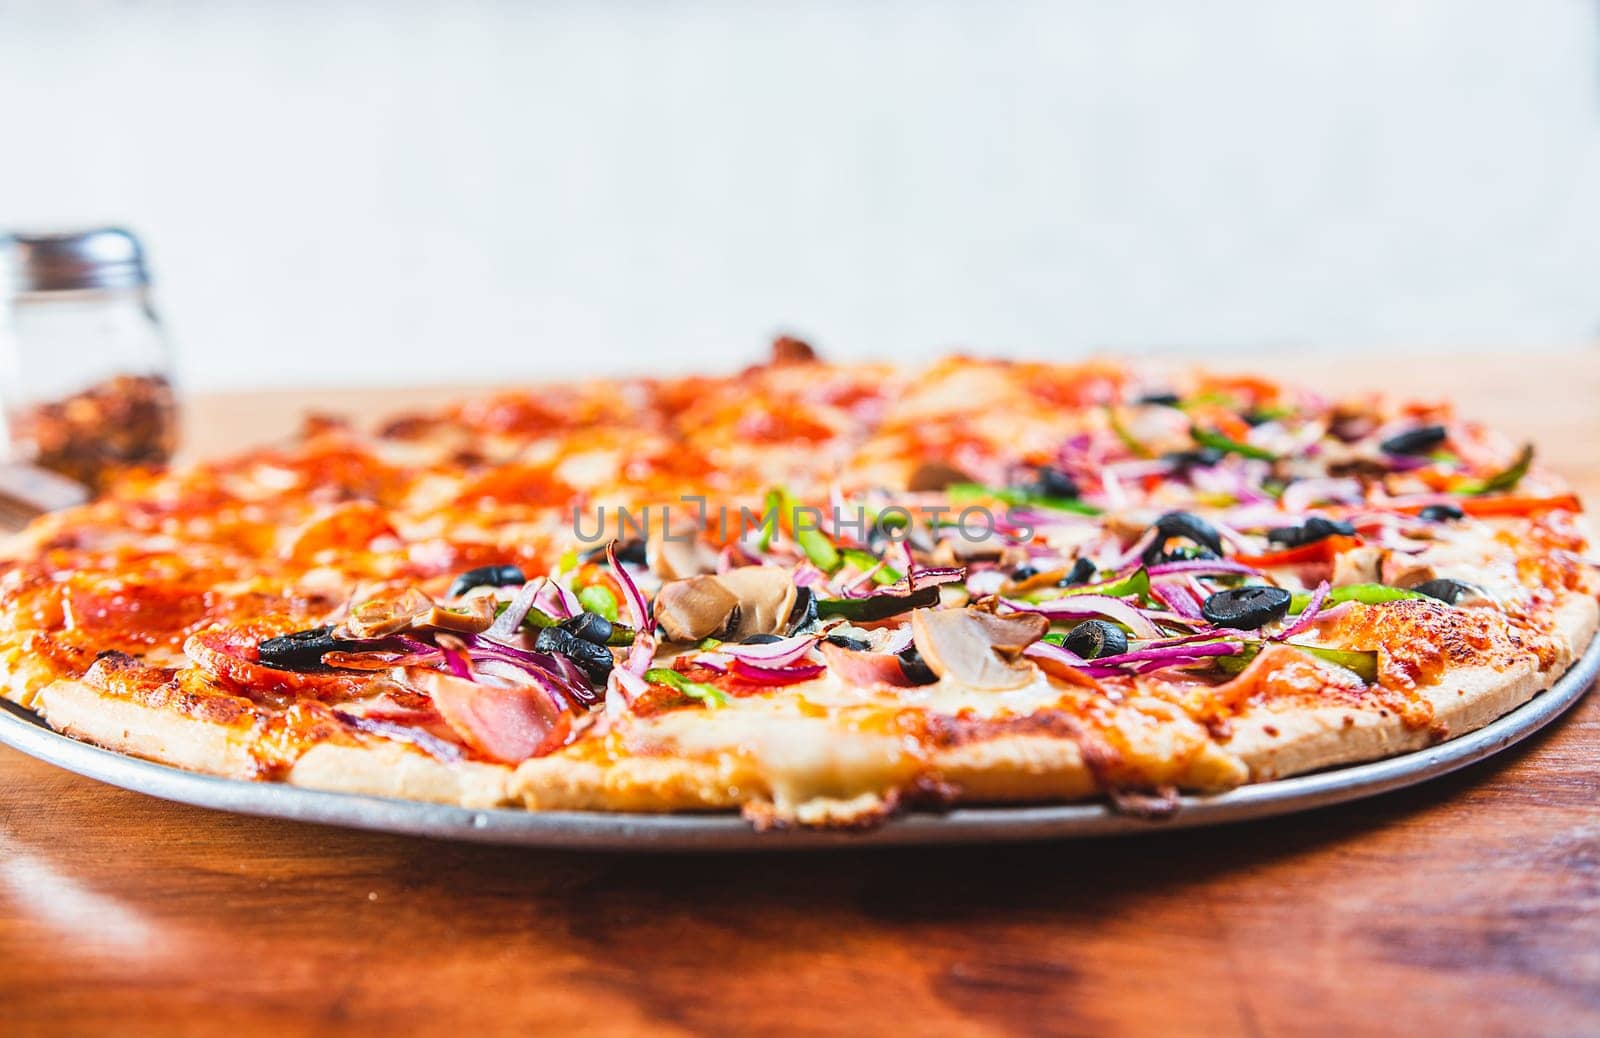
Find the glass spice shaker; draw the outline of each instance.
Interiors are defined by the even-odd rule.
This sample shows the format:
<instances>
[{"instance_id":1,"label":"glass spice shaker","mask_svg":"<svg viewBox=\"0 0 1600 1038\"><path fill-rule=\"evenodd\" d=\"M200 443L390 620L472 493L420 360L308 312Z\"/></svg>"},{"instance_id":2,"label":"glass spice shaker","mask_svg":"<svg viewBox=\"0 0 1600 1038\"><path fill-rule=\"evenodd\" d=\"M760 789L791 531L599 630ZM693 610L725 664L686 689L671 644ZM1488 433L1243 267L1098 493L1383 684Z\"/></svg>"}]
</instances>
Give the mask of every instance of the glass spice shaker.
<instances>
[{"instance_id":1,"label":"glass spice shaker","mask_svg":"<svg viewBox=\"0 0 1600 1038\"><path fill-rule=\"evenodd\" d=\"M11 291L0 330L0 408L4 412L12 459L59 473L99 490L122 467L165 465L176 446L177 430L171 351L153 307L143 251L134 234L116 227L46 234L16 233L1 241L10 248Z\"/></svg>"}]
</instances>

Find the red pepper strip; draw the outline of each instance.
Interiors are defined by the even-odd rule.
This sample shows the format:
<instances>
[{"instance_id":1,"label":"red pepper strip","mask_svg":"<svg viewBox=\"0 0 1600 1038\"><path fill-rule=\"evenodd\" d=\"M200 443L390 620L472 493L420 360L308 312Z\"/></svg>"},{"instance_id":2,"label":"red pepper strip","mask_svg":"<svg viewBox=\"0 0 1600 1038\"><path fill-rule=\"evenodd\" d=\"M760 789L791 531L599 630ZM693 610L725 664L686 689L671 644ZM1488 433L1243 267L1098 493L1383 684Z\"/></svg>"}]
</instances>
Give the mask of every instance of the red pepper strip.
<instances>
[{"instance_id":1,"label":"red pepper strip","mask_svg":"<svg viewBox=\"0 0 1600 1038\"><path fill-rule=\"evenodd\" d=\"M1360 542L1359 538L1340 535L1333 535L1305 545L1257 556L1244 555L1231 557L1233 561L1256 568L1260 568L1317 563L1331 563L1338 553L1357 546Z\"/></svg>"},{"instance_id":2,"label":"red pepper strip","mask_svg":"<svg viewBox=\"0 0 1600 1038\"><path fill-rule=\"evenodd\" d=\"M1467 514L1479 517L1499 517L1526 516L1546 511L1559 510L1576 512L1581 511L1581 505L1576 495L1571 494L1544 497L1522 496L1478 497L1461 497L1450 502ZM1407 514L1417 514L1425 505L1408 505L1394 509Z\"/></svg>"}]
</instances>

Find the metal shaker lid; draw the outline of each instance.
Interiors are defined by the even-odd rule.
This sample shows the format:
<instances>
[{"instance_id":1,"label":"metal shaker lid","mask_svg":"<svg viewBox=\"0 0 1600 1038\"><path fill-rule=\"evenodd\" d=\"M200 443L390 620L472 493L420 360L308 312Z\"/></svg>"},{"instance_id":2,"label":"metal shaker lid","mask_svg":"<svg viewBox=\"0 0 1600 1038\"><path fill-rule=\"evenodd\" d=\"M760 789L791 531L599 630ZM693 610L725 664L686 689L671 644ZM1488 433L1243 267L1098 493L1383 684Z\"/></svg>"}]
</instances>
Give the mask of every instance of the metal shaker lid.
<instances>
[{"instance_id":1,"label":"metal shaker lid","mask_svg":"<svg viewBox=\"0 0 1600 1038\"><path fill-rule=\"evenodd\" d=\"M7 247L13 290L17 293L132 288L149 284L141 244L132 233L122 228L103 227L83 230L44 233L14 232L0 240Z\"/></svg>"}]
</instances>

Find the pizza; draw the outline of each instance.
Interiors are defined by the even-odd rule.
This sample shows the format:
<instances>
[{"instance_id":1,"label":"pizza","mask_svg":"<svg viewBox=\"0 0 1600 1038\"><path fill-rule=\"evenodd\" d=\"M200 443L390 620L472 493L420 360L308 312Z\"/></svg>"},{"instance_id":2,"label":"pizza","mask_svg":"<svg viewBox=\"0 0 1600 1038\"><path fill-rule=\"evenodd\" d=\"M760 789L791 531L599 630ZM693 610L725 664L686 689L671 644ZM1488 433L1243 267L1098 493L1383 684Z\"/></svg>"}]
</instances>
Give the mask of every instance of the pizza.
<instances>
[{"instance_id":1,"label":"pizza","mask_svg":"<svg viewBox=\"0 0 1600 1038\"><path fill-rule=\"evenodd\" d=\"M1106 798L1118 810L1162 815L1186 792L1206 793L1415 750L1481 727L1546 689L1583 651L1596 630L1598 587L1578 500L1533 454L1437 403L1332 398L1258 378L1144 368L1112 361L1048 365L951 356L923 366L823 363L801 342L780 339L770 361L729 376L602 380L502 392L373 425L310 417L296 441L173 470L127 473L94 503L42 517L0 549L0 663L4 693L63 733L113 750L216 776L477 807L634 812L739 811L758 826L866 827L907 809Z\"/></svg>"}]
</instances>

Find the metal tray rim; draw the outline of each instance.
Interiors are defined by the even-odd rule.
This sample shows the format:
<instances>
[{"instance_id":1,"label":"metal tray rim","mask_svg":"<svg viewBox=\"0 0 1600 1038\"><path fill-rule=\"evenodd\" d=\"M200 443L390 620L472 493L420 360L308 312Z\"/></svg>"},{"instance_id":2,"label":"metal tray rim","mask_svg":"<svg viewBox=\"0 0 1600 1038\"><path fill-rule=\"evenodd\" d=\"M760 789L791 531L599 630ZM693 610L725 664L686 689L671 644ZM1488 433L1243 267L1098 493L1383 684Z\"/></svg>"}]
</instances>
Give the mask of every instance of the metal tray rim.
<instances>
[{"instance_id":1,"label":"metal tray rim","mask_svg":"<svg viewBox=\"0 0 1600 1038\"><path fill-rule=\"evenodd\" d=\"M1181 796L1176 814L1156 822L1117 813L1104 803L959 808L946 813L912 813L865 832L786 830L758 832L737 815L576 812L531 812L513 809L472 809L221 778L190 772L125 755L60 735L30 710L0 700L0 742L32 757L110 785L204 808L352 828L474 842L560 849L632 851L765 851L1062 839L1154 832L1245 821L1341 803L1413 785L1483 760L1538 732L1583 697L1600 672L1600 637L1550 688L1483 728L1425 749L1377 761L1246 786L1215 796Z\"/></svg>"}]
</instances>

